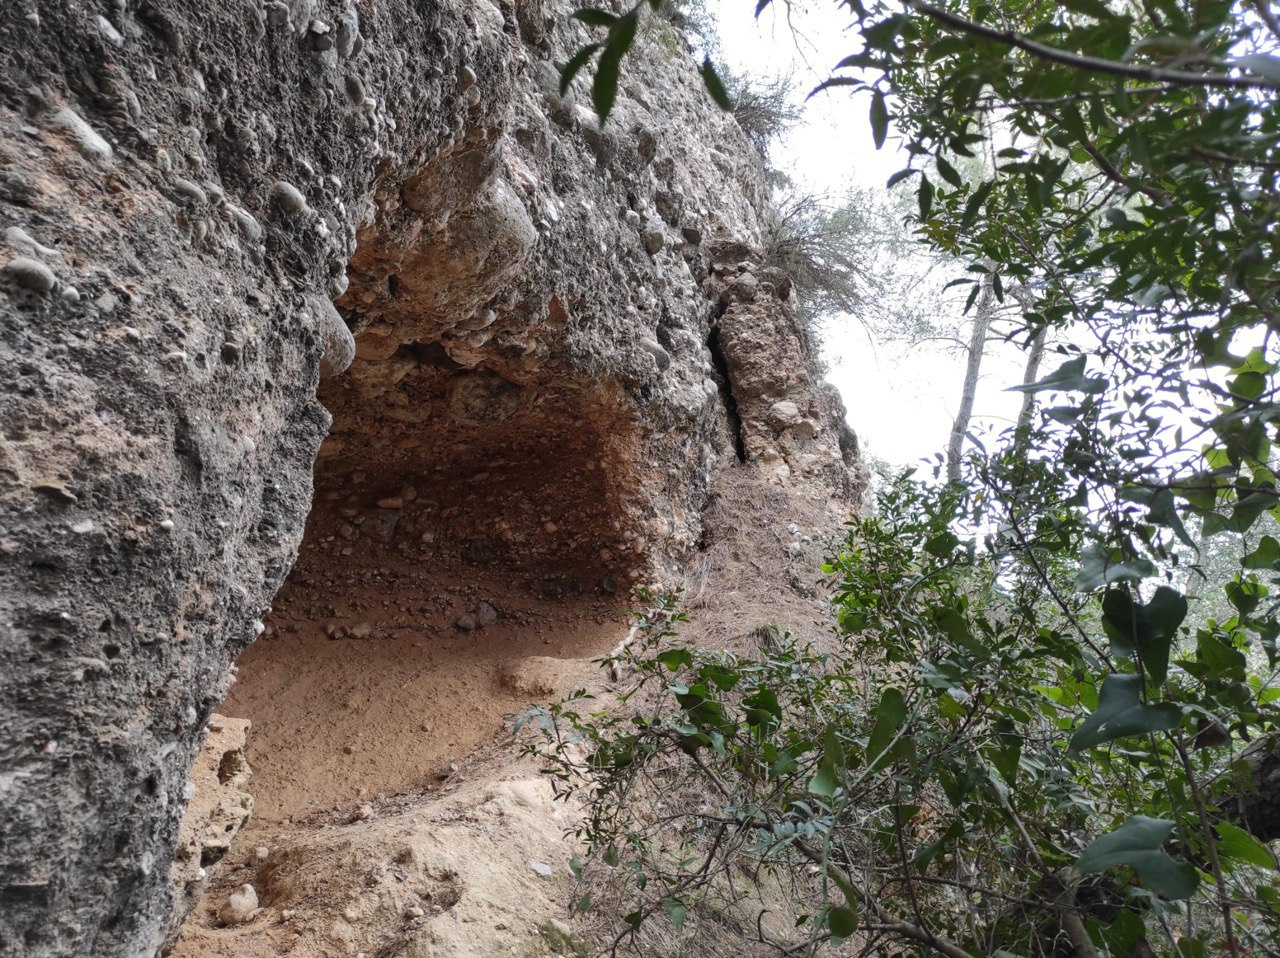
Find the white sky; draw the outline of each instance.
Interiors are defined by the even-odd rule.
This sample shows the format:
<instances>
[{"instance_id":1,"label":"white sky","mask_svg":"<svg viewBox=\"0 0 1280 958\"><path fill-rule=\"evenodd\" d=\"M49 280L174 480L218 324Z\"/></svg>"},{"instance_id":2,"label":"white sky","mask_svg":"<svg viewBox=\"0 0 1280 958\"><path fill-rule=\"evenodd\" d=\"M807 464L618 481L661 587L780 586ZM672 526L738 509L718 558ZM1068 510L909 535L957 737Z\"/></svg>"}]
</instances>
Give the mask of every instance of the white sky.
<instances>
[{"instance_id":1,"label":"white sky","mask_svg":"<svg viewBox=\"0 0 1280 958\"><path fill-rule=\"evenodd\" d=\"M962 351L939 345L872 342L855 317L835 318L826 330L824 355L830 366L828 377L843 395L851 425L858 433L867 452L896 464L907 464L944 449L958 402L966 362ZM801 98L829 74L830 68L856 48L848 33L849 15L833 4L794 0L788 25L785 6L774 4L756 21L751 17L755 5L741 0L707 0L717 18L725 62L734 72L764 74L794 73ZM775 145L770 156L774 164L805 189L838 195L852 185L882 187L891 174L906 165L906 155L894 149L893 136L881 151L874 150L868 120L868 97L852 98L846 90L834 89L805 103L802 123ZM989 343L970 429L1003 428L1016 413L1020 397L1004 390L1022 380L1021 353L1015 348ZM1044 362L1050 371L1058 365L1051 355Z\"/></svg>"}]
</instances>

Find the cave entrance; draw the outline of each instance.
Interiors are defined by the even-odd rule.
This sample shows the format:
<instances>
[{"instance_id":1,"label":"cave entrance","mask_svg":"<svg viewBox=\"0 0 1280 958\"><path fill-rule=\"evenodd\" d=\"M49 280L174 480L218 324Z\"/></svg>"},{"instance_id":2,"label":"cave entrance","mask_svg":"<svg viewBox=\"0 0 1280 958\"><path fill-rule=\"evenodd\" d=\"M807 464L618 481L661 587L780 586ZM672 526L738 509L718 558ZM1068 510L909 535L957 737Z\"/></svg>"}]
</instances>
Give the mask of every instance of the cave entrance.
<instances>
[{"instance_id":1,"label":"cave entrance","mask_svg":"<svg viewBox=\"0 0 1280 958\"><path fill-rule=\"evenodd\" d=\"M628 433L598 389L547 378L518 383L491 371L459 367L441 348L410 345L381 360L357 360L349 374L326 383L321 395L336 421L316 467L315 499L297 563L275 602L263 636L241 655L237 682L220 711L253 722L246 752L253 774L254 828L298 818L346 802L423 787L448 774L456 758L500 731L502 716L590 678L589 660L609 650L626 627L618 607L632 567L624 534L625 478L631 470Z\"/></svg>"}]
</instances>

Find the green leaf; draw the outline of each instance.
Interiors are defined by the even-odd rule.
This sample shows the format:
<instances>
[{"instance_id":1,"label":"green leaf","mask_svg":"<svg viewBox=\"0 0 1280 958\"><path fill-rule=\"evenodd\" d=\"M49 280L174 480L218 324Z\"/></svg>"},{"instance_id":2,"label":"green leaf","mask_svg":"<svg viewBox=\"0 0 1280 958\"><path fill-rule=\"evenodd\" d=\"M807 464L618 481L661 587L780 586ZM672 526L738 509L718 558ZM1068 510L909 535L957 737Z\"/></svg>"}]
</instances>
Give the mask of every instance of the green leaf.
<instances>
[{"instance_id":1,"label":"green leaf","mask_svg":"<svg viewBox=\"0 0 1280 958\"><path fill-rule=\"evenodd\" d=\"M1109 9L1103 0L1060 0L1060 5L1067 10L1100 19L1110 19L1115 17L1114 12Z\"/></svg>"},{"instance_id":2,"label":"green leaf","mask_svg":"<svg viewBox=\"0 0 1280 958\"><path fill-rule=\"evenodd\" d=\"M1054 372L1034 383L1012 387L1008 391L1034 394L1045 391L1082 392L1089 394L1102 393L1108 385L1104 378L1085 376L1086 357L1082 355L1065 363Z\"/></svg>"},{"instance_id":3,"label":"green leaf","mask_svg":"<svg viewBox=\"0 0 1280 958\"><path fill-rule=\"evenodd\" d=\"M622 59L629 50L635 38L638 20L638 11L634 11L618 19L611 29L599 59L592 87L592 100L601 124L607 120L616 99Z\"/></svg>"},{"instance_id":4,"label":"green leaf","mask_svg":"<svg viewBox=\"0 0 1280 958\"><path fill-rule=\"evenodd\" d=\"M1245 555L1241 560L1242 567L1246 569L1280 569L1280 542L1270 535L1264 535L1259 541L1258 547L1252 552Z\"/></svg>"},{"instance_id":5,"label":"green leaf","mask_svg":"<svg viewBox=\"0 0 1280 958\"><path fill-rule=\"evenodd\" d=\"M880 89L874 91L870 107L870 120L875 148L879 150L883 146L886 139L889 119L886 101L884 94Z\"/></svg>"},{"instance_id":6,"label":"green leaf","mask_svg":"<svg viewBox=\"0 0 1280 958\"><path fill-rule=\"evenodd\" d=\"M1117 865L1127 866L1134 869L1145 886L1161 896L1172 899L1188 899L1199 886L1199 876L1193 865L1173 859L1161 848L1174 828L1175 822L1135 815L1118 828L1098 838L1083 851L1074 866L1082 874L1097 874Z\"/></svg>"},{"instance_id":7,"label":"green leaf","mask_svg":"<svg viewBox=\"0 0 1280 958\"><path fill-rule=\"evenodd\" d=\"M1256 581L1237 578L1227 583L1224 588L1228 601L1243 615L1248 615L1254 611L1264 595L1266 590Z\"/></svg>"},{"instance_id":8,"label":"green leaf","mask_svg":"<svg viewBox=\"0 0 1280 958\"><path fill-rule=\"evenodd\" d=\"M559 89L561 97L566 94L573 80L597 50L602 46L598 42L580 48L567 63L561 68Z\"/></svg>"},{"instance_id":9,"label":"green leaf","mask_svg":"<svg viewBox=\"0 0 1280 958\"><path fill-rule=\"evenodd\" d=\"M845 763L844 751L836 728L832 726L825 731L823 742L821 762L817 771L809 783L809 791L820 796L830 798L835 796L840 786L840 771Z\"/></svg>"},{"instance_id":10,"label":"green leaf","mask_svg":"<svg viewBox=\"0 0 1280 958\"><path fill-rule=\"evenodd\" d=\"M839 782L834 764L829 757L824 756L823 760L808 785L808 790L812 793L827 798L834 797L839 787Z\"/></svg>"},{"instance_id":11,"label":"green leaf","mask_svg":"<svg viewBox=\"0 0 1280 958\"><path fill-rule=\"evenodd\" d=\"M935 157L935 164L939 173L945 181L958 188L962 186L963 182L958 172L951 163L946 160L943 156L939 155Z\"/></svg>"},{"instance_id":12,"label":"green leaf","mask_svg":"<svg viewBox=\"0 0 1280 958\"><path fill-rule=\"evenodd\" d=\"M909 168L898 171L891 175L886 184L886 189L890 190L899 183L913 175L919 174L921 170Z\"/></svg>"},{"instance_id":13,"label":"green leaf","mask_svg":"<svg viewBox=\"0 0 1280 958\"><path fill-rule=\"evenodd\" d=\"M945 531L929 538L925 544L925 551L938 558L945 558L951 554L960 541L958 537L949 531Z\"/></svg>"},{"instance_id":14,"label":"green leaf","mask_svg":"<svg viewBox=\"0 0 1280 958\"><path fill-rule=\"evenodd\" d=\"M1172 703L1148 705L1141 701L1143 677L1135 675L1110 675L1104 681L1100 693L1098 706L1081 725L1072 737L1069 747L1076 752L1120 738L1176 728L1181 720L1181 710Z\"/></svg>"},{"instance_id":15,"label":"green leaf","mask_svg":"<svg viewBox=\"0 0 1280 958\"><path fill-rule=\"evenodd\" d=\"M664 650L657 655L657 661L669 671L674 673L682 667L691 666L693 659L692 653L689 649L678 648Z\"/></svg>"},{"instance_id":16,"label":"green leaf","mask_svg":"<svg viewBox=\"0 0 1280 958\"><path fill-rule=\"evenodd\" d=\"M618 19L617 15L598 9L584 8L573 11L571 17L591 26L604 27L611 27Z\"/></svg>"},{"instance_id":17,"label":"green leaf","mask_svg":"<svg viewBox=\"0 0 1280 958\"><path fill-rule=\"evenodd\" d=\"M867 760L873 769L891 757L886 751L906 717L908 710L902 693L899 689L890 687L884 691L876 711L876 721L867 746Z\"/></svg>"},{"instance_id":18,"label":"green leaf","mask_svg":"<svg viewBox=\"0 0 1280 958\"><path fill-rule=\"evenodd\" d=\"M733 105L723 82L716 71L709 56L704 59L701 69L701 75L705 86L713 101L723 110L732 110Z\"/></svg>"},{"instance_id":19,"label":"green leaf","mask_svg":"<svg viewBox=\"0 0 1280 958\"><path fill-rule=\"evenodd\" d=\"M1276 870L1276 861L1269 848L1251 834L1231 823L1221 822L1215 826L1219 836L1218 853L1226 861L1251 865L1270 870Z\"/></svg>"},{"instance_id":20,"label":"green leaf","mask_svg":"<svg viewBox=\"0 0 1280 958\"><path fill-rule=\"evenodd\" d=\"M1111 640L1113 652L1119 656L1130 659L1140 658L1145 672L1157 684L1163 683L1167 675L1170 648L1188 611L1187 601L1178 591L1163 585L1156 590L1151 601L1145 605L1136 602L1125 589L1109 589L1102 599L1102 621L1105 632Z\"/></svg>"},{"instance_id":21,"label":"green leaf","mask_svg":"<svg viewBox=\"0 0 1280 958\"><path fill-rule=\"evenodd\" d=\"M673 898L667 897L662 900L662 907L676 931L681 931L684 926L688 911L687 906L678 900Z\"/></svg>"},{"instance_id":22,"label":"green leaf","mask_svg":"<svg viewBox=\"0 0 1280 958\"><path fill-rule=\"evenodd\" d=\"M917 196L918 201L920 220L928 221L932 207L934 195L934 188L927 177L922 177Z\"/></svg>"},{"instance_id":23,"label":"green leaf","mask_svg":"<svg viewBox=\"0 0 1280 958\"><path fill-rule=\"evenodd\" d=\"M1090 591L1115 582L1140 580L1156 574L1156 568L1150 561L1140 558L1124 562L1115 560L1108 549L1100 545L1093 545L1083 550L1080 557L1081 565L1075 581L1076 588L1080 591Z\"/></svg>"},{"instance_id":24,"label":"green leaf","mask_svg":"<svg viewBox=\"0 0 1280 958\"><path fill-rule=\"evenodd\" d=\"M842 906L835 906L829 909L827 917L828 927L832 936L831 942L833 946L837 946L856 932L858 927L858 914L853 908Z\"/></svg>"}]
</instances>

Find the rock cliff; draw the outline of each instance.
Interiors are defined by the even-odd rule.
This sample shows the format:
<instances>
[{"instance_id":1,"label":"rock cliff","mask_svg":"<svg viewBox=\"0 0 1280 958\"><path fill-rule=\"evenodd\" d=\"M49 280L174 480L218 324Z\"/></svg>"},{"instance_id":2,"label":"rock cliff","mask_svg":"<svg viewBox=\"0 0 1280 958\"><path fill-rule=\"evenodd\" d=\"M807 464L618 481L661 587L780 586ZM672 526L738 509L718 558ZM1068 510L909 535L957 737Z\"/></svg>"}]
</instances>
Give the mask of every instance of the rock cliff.
<instances>
[{"instance_id":1,"label":"rock cliff","mask_svg":"<svg viewBox=\"0 0 1280 958\"><path fill-rule=\"evenodd\" d=\"M758 244L769 200L759 159L732 119L709 104L681 39L658 19L641 38L606 128L575 94L559 95L557 66L587 35L556 2L536 0L12 0L0 14L0 811L0 954L153 955L163 946L177 889L189 908L231 839L185 831L176 868L180 816L200 782L240 795L242 769L192 768L243 649L266 631L250 652L279 667L301 625L318 627L307 655L332 655L334 672L372 666L359 640L390 649L433 614L450 642L505 642L614 620L633 585L678 586L709 550L708 502L719 481L741 469L772 496L800 490L836 517L859 493L857 447L790 306L790 280L769 269ZM474 669L521 701L557 685L531 676L551 637L523 651L528 668ZM199 827L234 834L250 802L206 800ZM406 860L447 899L450 880L413 845ZM303 713L263 729L264 741L308 738ZM478 579L520 592L527 605L496 610ZM480 806L529 804L513 784L475 799ZM316 938L315 953L359 943L346 933ZM244 726L217 721L212 748L238 755L222 738ZM431 754L461 753L476 742L459 734ZM396 795L410 784L392 774L372 787ZM339 610L336 590L375 590ZM283 797L267 817L294 818Z\"/></svg>"}]
</instances>

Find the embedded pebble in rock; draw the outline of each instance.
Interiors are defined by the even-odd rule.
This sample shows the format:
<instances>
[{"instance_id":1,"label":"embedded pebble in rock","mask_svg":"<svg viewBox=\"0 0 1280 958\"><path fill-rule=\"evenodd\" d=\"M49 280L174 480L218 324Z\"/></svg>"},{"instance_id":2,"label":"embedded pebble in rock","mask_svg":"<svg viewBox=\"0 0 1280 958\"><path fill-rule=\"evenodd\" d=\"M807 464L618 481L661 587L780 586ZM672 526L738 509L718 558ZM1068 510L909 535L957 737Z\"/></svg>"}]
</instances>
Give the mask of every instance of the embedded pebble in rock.
<instances>
[{"instance_id":1,"label":"embedded pebble in rock","mask_svg":"<svg viewBox=\"0 0 1280 958\"><path fill-rule=\"evenodd\" d=\"M405 909L405 917L412 919L423 918L426 912L421 907L411 906Z\"/></svg>"},{"instance_id":2,"label":"embedded pebble in rock","mask_svg":"<svg viewBox=\"0 0 1280 958\"><path fill-rule=\"evenodd\" d=\"M5 279L22 288L41 294L47 294L53 291L57 284L56 276L49 267L35 260L24 257L16 257L0 269L0 273Z\"/></svg>"},{"instance_id":3,"label":"embedded pebble in rock","mask_svg":"<svg viewBox=\"0 0 1280 958\"><path fill-rule=\"evenodd\" d=\"M671 365L672 360L670 355L660 344L653 340L649 339L644 339L641 344L654 358L655 363L660 372L665 372Z\"/></svg>"},{"instance_id":4,"label":"embedded pebble in rock","mask_svg":"<svg viewBox=\"0 0 1280 958\"><path fill-rule=\"evenodd\" d=\"M279 27L285 27L290 25L291 16L289 6L281 0L275 0L267 5L267 20L272 26Z\"/></svg>"},{"instance_id":5,"label":"embedded pebble in rock","mask_svg":"<svg viewBox=\"0 0 1280 958\"><path fill-rule=\"evenodd\" d=\"M246 883L230 894L227 901L218 911L219 920L225 925L234 926L245 924L253 918L259 907L259 900L256 890L252 884Z\"/></svg>"},{"instance_id":6,"label":"embedded pebble in rock","mask_svg":"<svg viewBox=\"0 0 1280 958\"><path fill-rule=\"evenodd\" d=\"M344 14L336 32L336 46L338 54L344 58L350 57L356 50L356 43L359 35L358 26L353 13L349 12Z\"/></svg>"},{"instance_id":7,"label":"embedded pebble in rock","mask_svg":"<svg viewBox=\"0 0 1280 958\"><path fill-rule=\"evenodd\" d=\"M179 195L184 201L194 205L203 207L209 205L209 198L204 189L194 182L179 177L172 180L171 184L173 191Z\"/></svg>"},{"instance_id":8,"label":"embedded pebble in rock","mask_svg":"<svg viewBox=\"0 0 1280 958\"><path fill-rule=\"evenodd\" d=\"M110 166L114 156L114 151L110 144L82 117L69 107L63 107L52 114L49 121L50 126L69 135L82 155L101 166Z\"/></svg>"},{"instance_id":9,"label":"embedded pebble in rock","mask_svg":"<svg viewBox=\"0 0 1280 958\"><path fill-rule=\"evenodd\" d=\"M302 193L293 185L285 181L278 181L271 187L271 197L278 207L287 214L296 215L307 209L307 202Z\"/></svg>"},{"instance_id":10,"label":"embedded pebble in rock","mask_svg":"<svg viewBox=\"0 0 1280 958\"><path fill-rule=\"evenodd\" d=\"M477 80L477 76L474 70L469 66L464 65L459 68L457 75L457 82L459 91L466 91L476 84Z\"/></svg>"},{"instance_id":11,"label":"embedded pebble in rock","mask_svg":"<svg viewBox=\"0 0 1280 958\"><path fill-rule=\"evenodd\" d=\"M354 338L346 323L331 301L321 296L310 296L309 300L317 320L323 352L320 367L321 378L329 378L345 372L356 357L356 346Z\"/></svg>"},{"instance_id":12,"label":"embedded pebble in rock","mask_svg":"<svg viewBox=\"0 0 1280 958\"><path fill-rule=\"evenodd\" d=\"M258 243L262 241L264 234L263 228L252 214L235 205L227 204L226 209L228 213L232 218L237 228L246 239L254 243Z\"/></svg>"},{"instance_id":13,"label":"embedded pebble in rock","mask_svg":"<svg viewBox=\"0 0 1280 958\"><path fill-rule=\"evenodd\" d=\"M344 90L350 103L355 106L362 105L366 95L364 83L358 76L352 74L344 77Z\"/></svg>"},{"instance_id":14,"label":"embedded pebble in rock","mask_svg":"<svg viewBox=\"0 0 1280 958\"><path fill-rule=\"evenodd\" d=\"M374 810L372 805L368 803L362 803L357 808L354 814L355 819L361 821L366 821L372 818L374 814Z\"/></svg>"},{"instance_id":15,"label":"embedded pebble in rock","mask_svg":"<svg viewBox=\"0 0 1280 958\"><path fill-rule=\"evenodd\" d=\"M269 857L269 848L266 846L257 846L255 850L255 859L260 862L265 862Z\"/></svg>"},{"instance_id":16,"label":"embedded pebble in rock","mask_svg":"<svg viewBox=\"0 0 1280 958\"><path fill-rule=\"evenodd\" d=\"M47 260L60 261L63 255L56 249L43 245L24 230L18 227L9 227L4 232L5 241L16 250L31 257L37 257Z\"/></svg>"},{"instance_id":17,"label":"embedded pebble in rock","mask_svg":"<svg viewBox=\"0 0 1280 958\"><path fill-rule=\"evenodd\" d=\"M541 877L548 878L552 876L553 870L551 865L545 862L536 861L531 863L531 868L535 873Z\"/></svg>"},{"instance_id":18,"label":"embedded pebble in rock","mask_svg":"<svg viewBox=\"0 0 1280 958\"><path fill-rule=\"evenodd\" d=\"M456 620L455 627L459 630L465 632L471 632L477 628L477 621L475 617L470 614L463 614Z\"/></svg>"}]
</instances>

